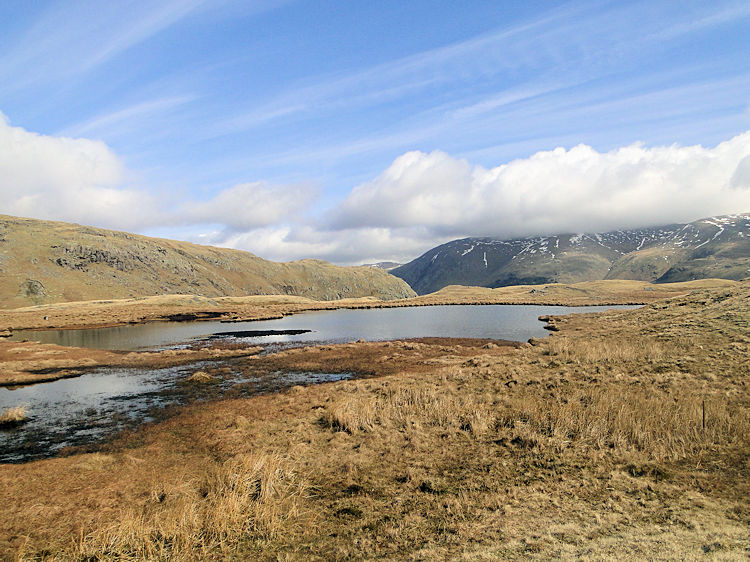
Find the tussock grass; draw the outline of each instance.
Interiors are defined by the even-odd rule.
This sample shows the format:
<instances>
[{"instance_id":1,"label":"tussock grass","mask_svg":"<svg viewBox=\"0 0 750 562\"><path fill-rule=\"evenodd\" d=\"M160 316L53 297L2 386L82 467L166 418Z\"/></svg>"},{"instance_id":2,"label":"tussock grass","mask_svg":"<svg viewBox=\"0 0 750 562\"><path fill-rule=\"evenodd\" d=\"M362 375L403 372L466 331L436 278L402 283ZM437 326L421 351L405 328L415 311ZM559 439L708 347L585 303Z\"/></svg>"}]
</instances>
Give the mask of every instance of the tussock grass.
<instances>
[{"instance_id":1,"label":"tussock grass","mask_svg":"<svg viewBox=\"0 0 750 562\"><path fill-rule=\"evenodd\" d=\"M371 400L362 399L360 396L353 398L348 398L337 402L325 412L323 419L327 426L337 431L343 431L351 434L361 431L372 431L377 418L375 410L375 406Z\"/></svg>"},{"instance_id":2,"label":"tussock grass","mask_svg":"<svg viewBox=\"0 0 750 562\"><path fill-rule=\"evenodd\" d=\"M578 364L612 364L620 362L630 362L655 363L664 360L672 351L662 343L657 341L640 341L636 344L627 340L617 340L609 339L604 341L588 339L563 337L558 336L548 339L548 354L559 359L564 362Z\"/></svg>"},{"instance_id":3,"label":"tussock grass","mask_svg":"<svg viewBox=\"0 0 750 562\"><path fill-rule=\"evenodd\" d=\"M276 455L258 455L242 454L229 460L199 480L188 480L157 486L144 506L127 511L116 525L82 536L70 554L77 559L94 560L139 560L143 559L174 560L188 560L219 557L244 542L273 540L294 520L301 515L301 503L307 492L307 482L299 476L288 461Z\"/></svg>"},{"instance_id":4,"label":"tussock grass","mask_svg":"<svg viewBox=\"0 0 750 562\"><path fill-rule=\"evenodd\" d=\"M28 407L24 405L18 405L20 406L11 407L5 410L0 416L0 427L11 427L23 423L27 418Z\"/></svg>"},{"instance_id":5,"label":"tussock grass","mask_svg":"<svg viewBox=\"0 0 750 562\"><path fill-rule=\"evenodd\" d=\"M359 431L425 431L432 427L464 431L478 439L492 432L498 436L505 431L529 444L538 445L558 452L569 447L641 453L654 460L679 460L719 445L726 446L746 442L750 433L750 424L744 408L733 410L723 397L714 397L706 403L706 424L703 428L704 399L698 395L683 395L678 397L637 388L614 393L610 390L596 389L577 390L553 399L531 390L506 395L457 395L445 390L421 387L393 389L367 402L360 397L340 399L323 416L331 429L353 433Z\"/></svg>"},{"instance_id":6,"label":"tussock grass","mask_svg":"<svg viewBox=\"0 0 750 562\"><path fill-rule=\"evenodd\" d=\"M512 398L497 420L498 426L512 429L523 436L559 449L574 445L598 449L611 449L644 453L654 460L677 460L706 451L717 445L728 446L747 442L750 426L745 408L733 410L725 400L716 397L706 404L706 426L703 428L703 399L696 395L684 395L677 398L640 389L627 390L619 393L594 389L578 391L568 398L562 397L555 400L541 400L539 396L530 393Z\"/></svg>"},{"instance_id":7,"label":"tussock grass","mask_svg":"<svg viewBox=\"0 0 750 562\"><path fill-rule=\"evenodd\" d=\"M217 379L204 371L196 371L186 380L189 382L199 384L209 384L217 381Z\"/></svg>"}]
</instances>

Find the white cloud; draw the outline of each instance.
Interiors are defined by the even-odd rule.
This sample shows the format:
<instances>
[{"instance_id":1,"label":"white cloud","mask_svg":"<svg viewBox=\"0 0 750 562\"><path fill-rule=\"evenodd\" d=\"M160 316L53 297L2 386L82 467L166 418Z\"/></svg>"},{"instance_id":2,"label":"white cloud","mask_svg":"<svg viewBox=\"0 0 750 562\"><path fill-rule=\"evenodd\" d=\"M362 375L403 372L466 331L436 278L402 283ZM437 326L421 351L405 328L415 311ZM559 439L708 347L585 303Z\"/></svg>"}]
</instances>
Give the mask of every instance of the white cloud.
<instances>
[{"instance_id":1,"label":"white cloud","mask_svg":"<svg viewBox=\"0 0 750 562\"><path fill-rule=\"evenodd\" d=\"M266 259L285 261L293 259L313 258L324 259L335 263L355 265L390 260L405 262L410 260L423 251L438 243L449 240L441 239L437 241L432 233L421 227L400 229L380 228L359 228L333 232L307 225L302 227L282 226L273 226L235 234L228 237L222 233L214 233L214 237L209 240L198 238L196 242L217 244L223 246L250 251Z\"/></svg>"},{"instance_id":2,"label":"white cloud","mask_svg":"<svg viewBox=\"0 0 750 562\"><path fill-rule=\"evenodd\" d=\"M602 153L586 145L541 152L488 170L438 151L430 153L410 152L399 157L377 178L356 188L330 216L333 228L350 228L357 226L396 228L422 226L437 235L510 237L549 233L608 230L695 220L708 215L750 211L750 185L746 182L748 157L750 153L750 131L712 148L671 146L650 148L637 144Z\"/></svg>"},{"instance_id":3,"label":"white cloud","mask_svg":"<svg viewBox=\"0 0 750 562\"><path fill-rule=\"evenodd\" d=\"M183 228L177 237L248 250L268 259L285 260L309 257L351 264L388 260L407 261L438 244L463 236L509 237L584 231L601 231L696 220L710 215L750 211L750 130L714 147L672 145L653 147L636 144L601 153L587 145L544 151L489 169L441 152L406 152L376 178L354 188L340 204L322 215L311 215L309 209L318 192L306 185L276 185L263 182L239 183L203 201L189 200L174 203L127 185L128 171L115 153L103 142L41 135L11 126L0 112L0 213L139 231L149 228ZM208 227L213 231L203 236L196 231Z\"/></svg>"},{"instance_id":4,"label":"white cloud","mask_svg":"<svg viewBox=\"0 0 750 562\"><path fill-rule=\"evenodd\" d=\"M317 194L316 190L303 186L270 185L264 182L244 183L222 190L208 201L169 202L166 197L158 198L144 189L127 188L126 180L129 173L120 159L105 143L88 139L41 135L10 125L4 115L0 112L0 213L35 218L76 222L95 226L136 231L161 226L214 224L222 227L225 238L235 232L250 230L278 223L288 219L308 205Z\"/></svg>"},{"instance_id":5,"label":"white cloud","mask_svg":"<svg viewBox=\"0 0 750 562\"><path fill-rule=\"evenodd\" d=\"M284 260L314 257L348 265L389 260L404 262L448 240L468 236L514 237L586 231L603 231L689 221L724 213L750 212L750 131L714 147L690 146L646 147L639 143L603 153L584 145L541 152L488 170L440 151L427 154L416 151L401 155L378 177L353 189L342 203L312 224L283 226L275 225L230 234L220 232L200 241L248 250L268 259Z\"/></svg>"},{"instance_id":6,"label":"white cloud","mask_svg":"<svg viewBox=\"0 0 750 562\"><path fill-rule=\"evenodd\" d=\"M316 195L316 190L302 186L285 186L271 185L264 182L241 183L222 191L210 200L202 202L187 202L178 211L179 218L182 222L196 224L221 224L233 231L241 231L275 224L287 218L306 207Z\"/></svg>"},{"instance_id":7,"label":"white cloud","mask_svg":"<svg viewBox=\"0 0 750 562\"><path fill-rule=\"evenodd\" d=\"M21 216L79 222L128 229L138 228L155 220L153 198L144 192L123 187L126 172L121 161L104 143L97 141L40 135L9 124L4 115L0 112L0 212Z\"/></svg>"}]
</instances>

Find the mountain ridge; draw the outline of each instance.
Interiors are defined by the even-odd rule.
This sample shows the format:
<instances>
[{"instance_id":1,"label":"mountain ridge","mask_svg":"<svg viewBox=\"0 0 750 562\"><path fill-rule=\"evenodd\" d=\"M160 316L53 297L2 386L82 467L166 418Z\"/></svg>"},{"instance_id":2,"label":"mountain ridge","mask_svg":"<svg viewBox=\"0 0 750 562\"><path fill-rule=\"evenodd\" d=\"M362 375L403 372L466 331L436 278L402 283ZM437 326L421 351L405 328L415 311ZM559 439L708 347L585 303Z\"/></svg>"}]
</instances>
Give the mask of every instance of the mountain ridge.
<instances>
[{"instance_id":1,"label":"mountain ridge","mask_svg":"<svg viewBox=\"0 0 750 562\"><path fill-rule=\"evenodd\" d=\"M459 239L435 247L409 263L391 270L392 274L402 278L419 294L431 293L449 285L468 285L492 288L520 284L571 283L604 279L629 279L653 282L677 282L711 277L740 280L750 276L750 213L710 217L687 223L596 233L563 234L502 240L488 237Z\"/></svg>"}]
</instances>

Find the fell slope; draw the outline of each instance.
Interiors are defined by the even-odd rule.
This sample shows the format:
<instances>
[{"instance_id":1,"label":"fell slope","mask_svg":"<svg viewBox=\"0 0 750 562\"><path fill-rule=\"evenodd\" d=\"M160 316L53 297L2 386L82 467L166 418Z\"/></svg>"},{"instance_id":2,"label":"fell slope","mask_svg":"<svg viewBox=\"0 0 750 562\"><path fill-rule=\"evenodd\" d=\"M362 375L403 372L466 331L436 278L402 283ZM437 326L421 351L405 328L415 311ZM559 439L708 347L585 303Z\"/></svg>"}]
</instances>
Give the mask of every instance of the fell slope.
<instances>
[{"instance_id":1,"label":"fell slope","mask_svg":"<svg viewBox=\"0 0 750 562\"><path fill-rule=\"evenodd\" d=\"M692 223L601 233L588 233L533 237L511 240L500 240L489 238L467 238L446 243L431 250L411 262L393 270L392 274L405 279L418 294L431 293L449 285L483 286L492 288L523 284L569 283L607 279L628 279L659 283L711 278L742 280L750 275L750 213L701 219Z\"/></svg>"},{"instance_id":2,"label":"fell slope","mask_svg":"<svg viewBox=\"0 0 750 562\"><path fill-rule=\"evenodd\" d=\"M407 284L382 270L371 267L340 267L318 260L306 260L284 263L271 262L244 251L205 246L65 223L36 220L0 215L0 308L10 308L59 302L136 297L163 294L192 294L206 297L281 294L297 295L322 300L370 296L388 300L415 296Z\"/></svg>"}]
</instances>

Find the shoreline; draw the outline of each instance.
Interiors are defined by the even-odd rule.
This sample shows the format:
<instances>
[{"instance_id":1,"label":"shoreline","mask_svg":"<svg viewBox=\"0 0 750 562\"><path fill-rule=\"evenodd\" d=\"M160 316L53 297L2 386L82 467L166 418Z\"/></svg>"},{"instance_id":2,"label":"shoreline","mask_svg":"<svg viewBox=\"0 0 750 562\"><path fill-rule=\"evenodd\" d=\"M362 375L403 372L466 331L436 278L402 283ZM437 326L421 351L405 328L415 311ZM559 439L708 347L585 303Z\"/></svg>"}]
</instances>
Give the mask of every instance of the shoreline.
<instances>
[{"instance_id":1,"label":"shoreline","mask_svg":"<svg viewBox=\"0 0 750 562\"><path fill-rule=\"evenodd\" d=\"M570 306L644 305L657 301L685 295L694 290L738 286L741 282L711 279L671 284L653 284L636 281L598 281L573 284L522 285L495 289L451 286L432 294L392 301L381 301L371 297L333 301L315 301L302 297L283 295L209 298L190 295L169 295L118 300L61 303L14 309L0 309L0 338L17 330L88 329L167 321L196 321L210 319L228 323L277 319L302 312L341 309L360 309L454 305L525 305Z\"/></svg>"}]
</instances>

